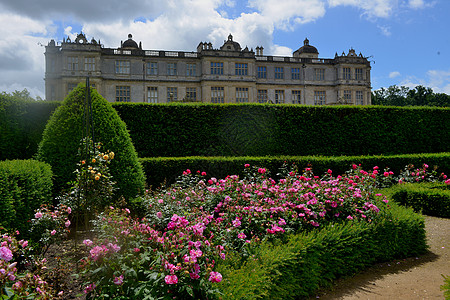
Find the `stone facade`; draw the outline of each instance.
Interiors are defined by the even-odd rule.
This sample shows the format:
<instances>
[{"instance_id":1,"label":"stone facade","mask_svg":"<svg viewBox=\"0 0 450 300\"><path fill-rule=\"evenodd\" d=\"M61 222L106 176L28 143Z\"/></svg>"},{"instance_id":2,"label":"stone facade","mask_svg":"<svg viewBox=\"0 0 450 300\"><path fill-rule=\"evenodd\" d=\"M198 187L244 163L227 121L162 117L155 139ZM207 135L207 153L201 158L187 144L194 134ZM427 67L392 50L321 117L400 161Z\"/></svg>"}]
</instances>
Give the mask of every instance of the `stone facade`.
<instances>
[{"instance_id":1,"label":"stone facade","mask_svg":"<svg viewBox=\"0 0 450 300\"><path fill-rule=\"evenodd\" d=\"M117 48L105 48L97 40L88 41L83 33L79 33L75 41L66 38L59 46L52 39L46 47L45 55L46 61L45 84L47 100L61 100L80 82L84 82L88 75L91 83L108 101L163 103L173 101L196 101L220 103L260 102L317 105L348 104L365 105L371 104L370 62L361 53L357 55L354 49L330 59L319 58L317 49L305 38L304 45L294 52L292 57L269 56L263 55L263 47L257 46L255 50L241 47L239 43L235 42L231 34L219 49L214 49L211 43L200 42L195 52L188 52L157 50L143 50L141 43L137 44L131 36Z\"/></svg>"}]
</instances>

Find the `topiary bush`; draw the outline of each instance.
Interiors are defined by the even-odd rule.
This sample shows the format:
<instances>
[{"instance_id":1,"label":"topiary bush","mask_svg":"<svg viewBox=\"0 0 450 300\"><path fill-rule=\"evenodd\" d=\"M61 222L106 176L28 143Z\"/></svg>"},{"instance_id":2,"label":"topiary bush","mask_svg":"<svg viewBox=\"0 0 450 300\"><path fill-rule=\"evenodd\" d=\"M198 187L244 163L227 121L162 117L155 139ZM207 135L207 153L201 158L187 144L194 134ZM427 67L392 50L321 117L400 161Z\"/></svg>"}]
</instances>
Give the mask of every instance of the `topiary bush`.
<instances>
[{"instance_id":1,"label":"topiary bush","mask_svg":"<svg viewBox=\"0 0 450 300\"><path fill-rule=\"evenodd\" d=\"M37 158L51 165L55 177L54 184L56 192L67 189L69 182L75 179L74 171L79 160L78 151L84 130L84 106L86 89L84 84L81 84L68 95L61 106L55 112L49 120L43 134L43 137L38 149ZM115 196L123 196L127 199L133 198L144 189L145 181L145 176L125 124L112 107L95 89L91 88L92 114L92 124L95 142L102 142L104 150L113 151L116 155L110 166L111 173L118 189Z\"/></svg>"}]
</instances>

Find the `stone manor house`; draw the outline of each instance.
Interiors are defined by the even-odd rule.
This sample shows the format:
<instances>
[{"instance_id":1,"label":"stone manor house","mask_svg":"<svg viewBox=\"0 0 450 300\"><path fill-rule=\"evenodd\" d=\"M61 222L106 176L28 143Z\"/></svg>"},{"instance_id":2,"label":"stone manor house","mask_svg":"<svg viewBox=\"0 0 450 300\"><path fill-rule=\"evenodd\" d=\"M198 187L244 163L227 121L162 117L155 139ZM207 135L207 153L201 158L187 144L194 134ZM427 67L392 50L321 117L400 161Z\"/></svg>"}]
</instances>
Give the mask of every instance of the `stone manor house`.
<instances>
[{"instance_id":1,"label":"stone manor house","mask_svg":"<svg viewBox=\"0 0 450 300\"><path fill-rule=\"evenodd\" d=\"M117 48L105 48L100 42L93 39L89 42L83 33L79 33L74 41L65 38L59 46L52 39L45 48L46 67L45 76L45 94L47 100L63 100L68 93L88 76L92 85L109 101L161 103L175 101L199 101L215 103L236 103L247 102L319 105L344 104L371 105L370 61L351 48L347 54L335 55L333 59L319 58L318 50L305 39L303 45L289 57L263 55L263 47L259 46L254 49L242 48L231 34L219 49L215 49L211 43L200 42L195 51L189 52L166 50L145 50L132 39L132 35Z\"/></svg>"}]
</instances>

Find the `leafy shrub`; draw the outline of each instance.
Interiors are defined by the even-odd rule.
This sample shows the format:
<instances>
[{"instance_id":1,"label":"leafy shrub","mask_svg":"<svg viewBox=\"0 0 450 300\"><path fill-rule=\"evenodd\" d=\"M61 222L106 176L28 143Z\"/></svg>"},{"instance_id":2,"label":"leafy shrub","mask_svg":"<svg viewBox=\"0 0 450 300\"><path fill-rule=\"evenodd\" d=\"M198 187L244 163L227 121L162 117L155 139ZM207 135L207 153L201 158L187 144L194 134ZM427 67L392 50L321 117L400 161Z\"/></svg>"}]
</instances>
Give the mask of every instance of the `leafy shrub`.
<instances>
[{"instance_id":1,"label":"leafy shrub","mask_svg":"<svg viewBox=\"0 0 450 300\"><path fill-rule=\"evenodd\" d=\"M446 300L450 299L450 276L446 276L442 275L444 279L444 284L440 286L440 288L443 292L444 290L444 296Z\"/></svg>"},{"instance_id":2,"label":"leafy shrub","mask_svg":"<svg viewBox=\"0 0 450 300\"><path fill-rule=\"evenodd\" d=\"M51 203L52 181L52 172L50 166L45 163L33 160L15 160L11 161L0 161L0 225L10 230L15 229L26 235L30 225L27 221L31 219L35 210L43 204Z\"/></svg>"},{"instance_id":3,"label":"leafy shrub","mask_svg":"<svg viewBox=\"0 0 450 300\"><path fill-rule=\"evenodd\" d=\"M55 186L57 191L67 187L67 183L75 178L74 172L77 163L80 159L77 155L80 141L83 137L84 129L83 117L84 113L85 86L81 84L68 95L61 106L55 112L50 119L45 129L38 151L38 159L49 163L55 175ZM118 193L128 198L134 197L144 189L145 178L141 166L125 125L116 112L106 100L98 94L96 90L91 88L92 110L92 125L95 141L102 141L104 148L116 152L116 158L110 165L111 174L117 181Z\"/></svg>"},{"instance_id":4,"label":"leafy shrub","mask_svg":"<svg viewBox=\"0 0 450 300\"><path fill-rule=\"evenodd\" d=\"M419 183L411 184L408 183L399 185L393 188L392 197L393 200L402 205L412 207L415 211L422 212L423 214L440 217L450 218L450 190L446 188L445 184L417 184ZM450 186L450 181L447 182Z\"/></svg>"}]
</instances>

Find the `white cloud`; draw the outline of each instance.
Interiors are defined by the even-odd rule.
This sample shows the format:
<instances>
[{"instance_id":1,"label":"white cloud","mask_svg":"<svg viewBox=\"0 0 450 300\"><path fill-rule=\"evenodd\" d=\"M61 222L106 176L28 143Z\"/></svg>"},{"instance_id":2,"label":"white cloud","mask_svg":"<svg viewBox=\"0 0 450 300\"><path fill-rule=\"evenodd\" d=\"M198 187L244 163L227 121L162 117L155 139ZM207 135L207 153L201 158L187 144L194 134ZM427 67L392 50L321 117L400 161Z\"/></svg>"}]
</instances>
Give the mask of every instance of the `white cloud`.
<instances>
[{"instance_id":1,"label":"white cloud","mask_svg":"<svg viewBox=\"0 0 450 300\"><path fill-rule=\"evenodd\" d=\"M401 75L400 72L396 71L391 72L389 74L389 78L395 78L400 76Z\"/></svg>"},{"instance_id":2,"label":"white cloud","mask_svg":"<svg viewBox=\"0 0 450 300\"><path fill-rule=\"evenodd\" d=\"M422 9L430 7L432 7L437 3L435 2L437 1L427 2L424 0L409 0L408 5L409 8L414 9Z\"/></svg>"},{"instance_id":3,"label":"white cloud","mask_svg":"<svg viewBox=\"0 0 450 300\"><path fill-rule=\"evenodd\" d=\"M370 18L376 17L381 18L387 18L391 16L393 11L397 4L398 0L328 0L329 7L344 6L353 6L363 10L363 14L368 16Z\"/></svg>"},{"instance_id":4,"label":"white cloud","mask_svg":"<svg viewBox=\"0 0 450 300\"><path fill-rule=\"evenodd\" d=\"M406 86L412 89L419 85L432 88L433 92L438 93L445 93L450 95L450 70L447 71L443 70L429 70L424 76L424 78L420 78L413 76L409 76L405 79L398 85Z\"/></svg>"},{"instance_id":5,"label":"white cloud","mask_svg":"<svg viewBox=\"0 0 450 300\"><path fill-rule=\"evenodd\" d=\"M385 26L380 25L376 26L378 27L383 35L388 37L391 36L392 32L391 34L390 28L389 26Z\"/></svg>"}]
</instances>

